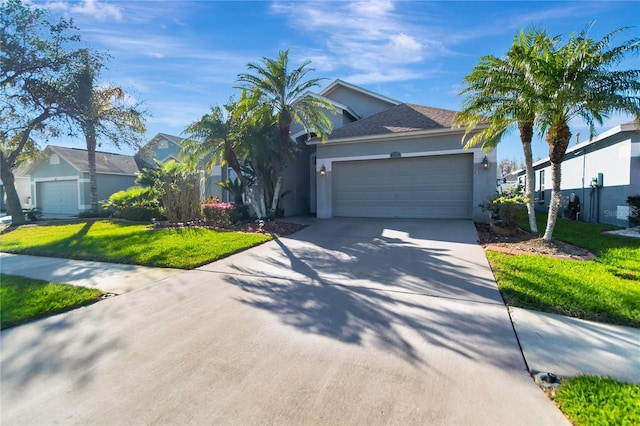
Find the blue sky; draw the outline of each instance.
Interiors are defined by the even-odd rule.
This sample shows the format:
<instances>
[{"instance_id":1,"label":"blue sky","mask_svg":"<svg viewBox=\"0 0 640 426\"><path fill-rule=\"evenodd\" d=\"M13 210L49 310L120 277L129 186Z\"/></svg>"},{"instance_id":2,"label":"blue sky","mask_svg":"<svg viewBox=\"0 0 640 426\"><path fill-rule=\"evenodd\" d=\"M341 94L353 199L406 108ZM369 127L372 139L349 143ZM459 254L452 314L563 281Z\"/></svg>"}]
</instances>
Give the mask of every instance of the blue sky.
<instances>
[{"instance_id":1,"label":"blue sky","mask_svg":"<svg viewBox=\"0 0 640 426\"><path fill-rule=\"evenodd\" d=\"M542 25L549 33L568 35L595 20L591 37L598 38L620 26L631 26L640 24L640 2L600 1L551 2L417 1L294 1L112 1L100 0L60 1L33 1L40 7L45 6L54 14L73 18L85 41L94 49L108 52L112 56L102 82L119 84L137 101L141 101L152 115L147 122L147 140L159 132L179 135L187 125L208 112L210 106L225 103L238 92L234 88L237 75L246 71L246 64L266 57L275 58L279 50L290 49L290 63L295 66L308 58L316 70L312 76L326 78L319 90L338 78L400 101L456 110L460 108L462 99L458 95L462 79L483 55L491 54L499 56L506 52L518 30L529 25ZM520 161L522 155L518 135L515 131L499 146L499 157ZM541 139L534 143L534 158L547 156L546 143ZM581 133L581 141L588 138L588 131L581 122L573 122L572 131ZM640 36L637 26L616 39L618 43ZM604 124L604 130L631 119L627 117L614 116ZM620 66L627 68L640 66L636 56ZM55 141L60 144L71 144L67 141ZM105 144L101 149L114 150Z\"/></svg>"}]
</instances>

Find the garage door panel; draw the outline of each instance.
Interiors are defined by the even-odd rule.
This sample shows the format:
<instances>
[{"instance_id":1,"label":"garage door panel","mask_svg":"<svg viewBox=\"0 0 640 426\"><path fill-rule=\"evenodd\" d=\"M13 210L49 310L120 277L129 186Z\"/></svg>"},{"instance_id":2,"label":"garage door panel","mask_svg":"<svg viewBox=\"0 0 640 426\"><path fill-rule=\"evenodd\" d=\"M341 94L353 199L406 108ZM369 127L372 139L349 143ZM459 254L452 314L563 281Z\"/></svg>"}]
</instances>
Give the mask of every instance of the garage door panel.
<instances>
[{"instance_id":1,"label":"garage door panel","mask_svg":"<svg viewBox=\"0 0 640 426\"><path fill-rule=\"evenodd\" d=\"M458 154L454 155L393 159L339 162L333 164L333 216L420 218L470 218L472 198L472 154Z\"/></svg>"},{"instance_id":2,"label":"garage door panel","mask_svg":"<svg viewBox=\"0 0 640 426\"><path fill-rule=\"evenodd\" d=\"M64 180L60 181L36 182L36 194L38 206L46 214L78 214L78 193L77 180Z\"/></svg>"}]
</instances>

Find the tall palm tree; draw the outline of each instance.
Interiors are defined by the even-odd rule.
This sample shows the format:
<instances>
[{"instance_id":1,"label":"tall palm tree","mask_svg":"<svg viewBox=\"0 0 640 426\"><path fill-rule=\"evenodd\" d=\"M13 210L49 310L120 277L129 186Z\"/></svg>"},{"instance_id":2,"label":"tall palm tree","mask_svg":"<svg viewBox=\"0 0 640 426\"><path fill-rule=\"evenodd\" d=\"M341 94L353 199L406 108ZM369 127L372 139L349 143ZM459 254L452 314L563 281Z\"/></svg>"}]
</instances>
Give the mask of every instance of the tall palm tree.
<instances>
[{"instance_id":1,"label":"tall palm tree","mask_svg":"<svg viewBox=\"0 0 640 426\"><path fill-rule=\"evenodd\" d=\"M465 149L479 145L488 150L496 147L506 134L514 128L518 128L525 158L527 207L530 227L532 232L538 232L535 216L534 203L534 188L533 161L531 144L537 118L540 113L540 103L538 99L538 88L532 70L536 59L542 51L555 41L543 31L536 28L519 31L507 53L501 59L492 55L481 57L480 61L464 79L465 88L459 94L468 95L463 102L462 111L456 116L455 123L467 126L462 141L466 140ZM475 132L468 140L467 136ZM485 125L478 130L478 125Z\"/></svg>"},{"instance_id":2,"label":"tall palm tree","mask_svg":"<svg viewBox=\"0 0 640 426\"><path fill-rule=\"evenodd\" d=\"M278 136L278 149L272 165L276 182L269 215L274 216L282 184L284 170L290 157L291 146L293 142L290 136L290 129L293 122L299 123L309 135L313 134L324 139L331 130L331 123L324 111L333 111L333 106L327 101L321 98L310 96L304 96L307 91L319 85L320 78L306 79L307 75L315 69L309 67L310 61L305 61L297 68L289 71L289 51L280 51L277 60L265 58L259 64L251 63L247 65L249 73L241 74L237 77L241 88L246 90L251 98L257 99L259 104L268 106L277 120Z\"/></svg>"},{"instance_id":3,"label":"tall palm tree","mask_svg":"<svg viewBox=\"0 0 640 426\"><path fill-rule=\"evenodd\" d=\"M539 57L536 76L540 86L540 96L542 103L541 127L546 133L552 173L552 190L546 230L543 237L544 241L551 241L561 200L561 164L571 139L570 120L574 118L580 118L588 124L592 135L596 123L600 124L613 112L631 113L640 119L640 70L636 69L622 70L614 68L624 59L626 54L637 54L640 50L640 39L632 39L619 46L610 47L614 36L626 29L622 27L608 34L597 42L588 37L589 26L576 35L573 33L565 45L552 49Z\"/></svg>"},{"instance_id":4,"label":"tall palm tree","mask_svg":"<svg viewBox=\"0 0 640 426\"><path fill-rule=\"evenodd\" d=\"M90 199L91 211L98 212L98 203L96 169L96 151L99 137L107 140L117 147L124 145L138 146L142 141L145 130L143 118L144 114L139 105L126 105L126 93L121 87L117 86L96 87L96 75L101 65L87 51L83 51L84 62L77 76L77 88L75 96L68 104L69 114L78 124L85 137L87 147L90 181Z\"/></svg>"}]
</instances>

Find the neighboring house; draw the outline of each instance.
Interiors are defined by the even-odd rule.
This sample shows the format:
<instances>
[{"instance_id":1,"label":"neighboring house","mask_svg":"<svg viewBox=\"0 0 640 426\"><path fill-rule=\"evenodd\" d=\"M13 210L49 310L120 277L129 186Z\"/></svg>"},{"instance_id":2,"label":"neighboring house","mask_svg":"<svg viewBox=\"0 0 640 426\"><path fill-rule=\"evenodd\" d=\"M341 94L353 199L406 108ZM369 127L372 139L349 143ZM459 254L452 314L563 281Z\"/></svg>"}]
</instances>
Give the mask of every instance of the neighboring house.
<instances>
[{"instance_id":1,"label":"neighboring house","mask_svg":"<svg viewBox=\"0 0 640 426\"><path fill-rule=\"evenodd\" d=\"M292 136L298 143L301 149L293 169L298 177L292 184L291 173L286 174L284 188L293 194L282 199L286 215L308 212L316 213L319 218L347 216L362 217L438 218L487 220L486 215L478 206L496 192L496 151L492 150L485 155L480 148L465 150L462 145L463 128L453 126L454 111L400 102L342 81L338 79L318 94L333 103L336 113L331 119L335 128L325 142L315 137L307 141L303 129L292 127ZM306 179L304 173L306 164L309 172Z\"/></svg>"},{"instance_id":2,"label":"neighboring house","mask_svg":"<svg viewBox=\"0 0 640 426\"><path fill-rule=\"evenodd\" d=\"M579 198L580 206L579 220L597 223L605 223L621 226L629 226L629 207L627 203L627 197L640 194L640 127L637 123L629 122L615 127L594 138L575 145L567 149L562 167L561 189L563 198L559 215L564 215L572 193ZM536 193L536 209L540 211L548 211L552 182L549 157L534 163L534 186ZM518 177L520 184L525 185L525 171L521 170Z\"/></svg>"},{"instance_id":3,"label":"neighboring house","mask_svg":"<svg viewBox=\"0 0 640 426\"><path fill-rule=\"evenodd\" d=\"M172 160L179 162L179 156L184 138L179 137L163 133L159 133L139 150L138 156L144 163L144 167L155 167L154 159L162 163L165 163ZM233 180L236 176L233 170L225 166L215 165L210 173L205 173L202 161L200 173L204 179L204 186L201 192L201 197L205 199L211 196L215 196L219 197L220 201L225 201L233 200L231 196L217 184L229 178Z\"/></svg>"},{"instance_id":4,"label":"neighboring house","mask_svg":"<svg viewBox=\"0 0 640 426\"><path fill-rule=\"evenodd\" d=\"M88 154L86 149L69 148L50 145L46 147L40 160L34 162L25 172L30 176L32 205L40 208L45 215L57 214L74 215L90 209L90 190ZM138 168L135 158L132 156L101 152L96 152L96 175L99 201L106 199L113 193L127 188L134 185Z\"/></svg>"},{"instance_id":5,"label":"neighboring house","mask_svg":"<svg viewBox=\"0 0 640 426\"><path fill-rule=\"evenodd\" d=\"M30 177L26 172L31 164L29 161L28 163L19 167L14 170L15 186L22 208L27 209L31 208L31 182ZM6 194L4 186L0 179L0 211L6 212Z\"/></svg>"}]
</instances>

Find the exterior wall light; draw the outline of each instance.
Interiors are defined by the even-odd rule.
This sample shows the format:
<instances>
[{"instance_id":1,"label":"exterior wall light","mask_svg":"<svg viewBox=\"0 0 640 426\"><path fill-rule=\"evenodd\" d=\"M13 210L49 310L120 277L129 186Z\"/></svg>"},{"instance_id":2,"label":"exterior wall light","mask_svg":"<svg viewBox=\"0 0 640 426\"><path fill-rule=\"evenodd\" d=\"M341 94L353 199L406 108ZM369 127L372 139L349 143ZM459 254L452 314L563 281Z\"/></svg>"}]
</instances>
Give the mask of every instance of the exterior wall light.
<instances>
[{"instance_id":1,"label":"exterior wall light","mask_svg":"<svg viewBox=\"0 0 640 426\"><path fill-rule=\"evenodd\" d=\"M483 168L486 170L487 168L488 170L489 164L488 159L486 155L485 155L481 163Z\"/></svg>"},{"instance_id":2,"label":"exterior wall light","mask_svg":"<svg viewBox=\"0 0 640 426\"><path fill-rule=\"evenodd\" d=\"M324 164L323 163L320 169L320 176L325 176L326 174L326 168Z\"/></svg>"}]
</instances>

